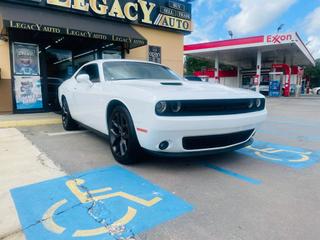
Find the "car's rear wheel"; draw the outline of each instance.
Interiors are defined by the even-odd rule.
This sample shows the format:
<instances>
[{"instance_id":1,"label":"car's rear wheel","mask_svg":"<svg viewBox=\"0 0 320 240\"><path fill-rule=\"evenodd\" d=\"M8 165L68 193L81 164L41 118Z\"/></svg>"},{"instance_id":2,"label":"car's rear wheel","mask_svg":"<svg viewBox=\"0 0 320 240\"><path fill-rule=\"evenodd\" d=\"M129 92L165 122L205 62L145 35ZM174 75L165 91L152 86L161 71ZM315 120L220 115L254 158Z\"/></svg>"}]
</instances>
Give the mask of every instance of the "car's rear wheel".
<instances>
[{"instance_id":1,"label":"car's rear wheel","mask_svg":"<svg viewBox=\"0 0 320 240\"><path fill-rule=\"evenodd\" d=\"M78 129L78 125L76 121L72 118L70 113L67 101L64 97L62 100L62 120L63 128L68 131L74 130Z\"/></svg>"},{"instance_id":2,"label":"car's rear wheel","mask_svg":"<svg viewBox=\"0 0 320 240\"><path fill-rule=\"evenodd\" d=\"M129 112L126 107L122 106L123 105L118 105L112 110L110 115L108 118L108 122L109 138L111 150L115 160L122 164L133 164L137 162L141 159L142 155L142 150L138 141L135 130L133 122Z\"/></svg>"},{"instance_id":3,"label":"car's rear wheel","mask_svg":"<svg viewBox=\"0 0 320 240\"><path fill-rule=\"evenodd\" d=\"M317 93L317 95L320 95L320 90L318 90Z\"/></svg>"}]
</instances>

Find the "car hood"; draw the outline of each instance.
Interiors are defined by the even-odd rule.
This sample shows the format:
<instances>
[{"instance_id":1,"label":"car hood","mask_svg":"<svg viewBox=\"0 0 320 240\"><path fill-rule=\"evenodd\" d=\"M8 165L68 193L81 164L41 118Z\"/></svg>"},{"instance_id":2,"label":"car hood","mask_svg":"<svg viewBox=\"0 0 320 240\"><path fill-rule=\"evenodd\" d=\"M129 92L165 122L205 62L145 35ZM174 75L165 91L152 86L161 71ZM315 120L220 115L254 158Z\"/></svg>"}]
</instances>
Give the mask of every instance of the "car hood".
<instances>
[{"instance_id":1,"label":"car hood","mask_svg":"<svg viewBox=\"0 0 320 240\"><path fill-rule=\"evenodd\" d=\"M123 87L132 88L132 91L139 90L143 90L149 94L151 94L159 100L176 100L199 99L221 99L228 98L226 99L249 98L264 98L264 96L256 92L249 90L242 89L238 88L230 88L220 84L216 84L204 82L175 81L171 81L151 80L122 80L118 81L114 81L113 84Z\"/></svg>"}]
</instances>

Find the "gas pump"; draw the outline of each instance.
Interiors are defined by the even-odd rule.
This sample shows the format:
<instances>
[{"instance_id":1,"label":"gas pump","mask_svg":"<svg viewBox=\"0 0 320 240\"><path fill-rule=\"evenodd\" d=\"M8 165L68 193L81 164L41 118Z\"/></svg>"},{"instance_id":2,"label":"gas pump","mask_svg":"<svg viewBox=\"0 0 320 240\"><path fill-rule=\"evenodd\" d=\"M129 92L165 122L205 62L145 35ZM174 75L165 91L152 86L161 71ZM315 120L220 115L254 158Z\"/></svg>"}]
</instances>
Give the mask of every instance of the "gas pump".
<instances>
[{"instance_id":1,"label":"gas pump","mask_svg":"<svg viewBox=\"0 0 320 240\"><path fill-rule=\"evenodd\" d=\"M304 69L305 68L299 67L298 68L297 81L296 85L296 89L295 94L296 92L296 97L298 97L301 95L299 94L304 94L304 87L305 85L303 81Z\"/></svg>"},{"instance_id":2,"label":"gas pump","mask_svg":"<svg viewBox=\"0 0 320 240\"><path fill-rule=\"evenodd\" d=\"M283 77L281 82L283 86L283 96L288 97L290 96L290 87L291 69L289 65L287 64L273 64L272 67L274 70L275 71L279 69L283 69Z\"/></svg>"},{"instance_id":3,"label":"gas pump","mask_svg":"<svg viewBox=\"0 0 320 240\"><path fill-rule=\"evenodd\" d=\"M284 76L283 72L270 72L269 75L270 82L269 85L269 96L272 97L280 97L282 93L282 85Z\"/></svg>"}]
</instances>

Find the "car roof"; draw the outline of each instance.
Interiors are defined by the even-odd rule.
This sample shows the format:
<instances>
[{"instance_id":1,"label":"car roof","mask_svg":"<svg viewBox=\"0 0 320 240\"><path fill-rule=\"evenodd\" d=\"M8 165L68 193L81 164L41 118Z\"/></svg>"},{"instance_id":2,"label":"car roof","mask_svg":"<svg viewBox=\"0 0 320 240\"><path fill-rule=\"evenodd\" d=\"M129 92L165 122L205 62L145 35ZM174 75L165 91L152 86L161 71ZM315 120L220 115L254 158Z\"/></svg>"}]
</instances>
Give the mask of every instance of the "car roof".
<instances>
[{"instance_id":1,"label":"car roof","mask_svg":"<svg viewBox=\"0 0 320 240\"><path fill-rule=\"evenodd\" d=\"M164 65L148 61L137 60L123 59L101 59L97 60L94 60L87 63L83 65L83 66L94 63L98 63L98 64L109 62L131 62L144 63L157 65L161 66L165 66Z\"/></svg>"}]
</instances>

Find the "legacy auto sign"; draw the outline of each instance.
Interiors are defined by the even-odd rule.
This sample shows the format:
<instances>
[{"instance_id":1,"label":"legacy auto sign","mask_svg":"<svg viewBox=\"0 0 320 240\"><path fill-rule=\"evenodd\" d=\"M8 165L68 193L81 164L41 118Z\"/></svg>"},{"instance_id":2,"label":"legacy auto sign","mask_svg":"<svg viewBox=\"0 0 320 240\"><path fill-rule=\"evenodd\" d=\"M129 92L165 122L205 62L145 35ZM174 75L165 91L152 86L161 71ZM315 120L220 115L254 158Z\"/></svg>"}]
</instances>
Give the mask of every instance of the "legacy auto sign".
<instances>
[{"instance_id":1,"label":"legacy auto sign","mask_svg":"<svg viewBox=\"0 0 320 240\"><path fill-rule=\"evenodd\" d=\"M90 15L103 18L110 19L137 24L150 25L171 29L187 33L192 31L191 10L191 4L180 2L164 0L157 0L152 1L148 0L6 0L6 1L43 7L83 14Z\"/></svg>"}]
</instances>

